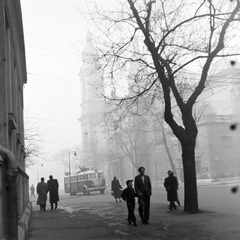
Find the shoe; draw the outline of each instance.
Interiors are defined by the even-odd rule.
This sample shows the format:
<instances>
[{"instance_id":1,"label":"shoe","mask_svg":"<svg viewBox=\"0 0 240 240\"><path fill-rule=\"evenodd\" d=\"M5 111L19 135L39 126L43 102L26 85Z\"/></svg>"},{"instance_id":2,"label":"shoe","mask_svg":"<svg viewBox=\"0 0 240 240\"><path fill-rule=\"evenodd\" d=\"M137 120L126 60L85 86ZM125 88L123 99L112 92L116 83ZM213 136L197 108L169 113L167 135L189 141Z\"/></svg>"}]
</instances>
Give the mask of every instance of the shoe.
<instances>
[{"instance_id":1,"label":"shoe","mask_svg":"<svg viewBox=\"0 0 240 240\"><path fill-rule=\"evenodd\" d=\"M149 224L148 220L145 220L145 224Z\"/></svg>"},{"instance_id":2,"label":"shoe","mask_svg":"<svg viewBox=\"0 0 240 240\"><path fill-rule=\"evenodd\" d=\"M137 226L136 222L133 222L133 226Z\"/></svg>"},{"instance_id":3,"label":"shoe","mask_svg":"<svg viewBox=\"0 0 240 240\"><path fill-rule=\"evenodd\" d=\"M128 220L128 222L131 226L132 224L131 220Z\"/></svg>"},{"instance_id":4,"label":"shoe","mask_svg":"<svg viewBox=\"0 0 240 240\"><path fill-rule=\"evenodd\" d=\"M55 211L57 209L57 205L55 205Z\"/></svg>"}]
</instances>

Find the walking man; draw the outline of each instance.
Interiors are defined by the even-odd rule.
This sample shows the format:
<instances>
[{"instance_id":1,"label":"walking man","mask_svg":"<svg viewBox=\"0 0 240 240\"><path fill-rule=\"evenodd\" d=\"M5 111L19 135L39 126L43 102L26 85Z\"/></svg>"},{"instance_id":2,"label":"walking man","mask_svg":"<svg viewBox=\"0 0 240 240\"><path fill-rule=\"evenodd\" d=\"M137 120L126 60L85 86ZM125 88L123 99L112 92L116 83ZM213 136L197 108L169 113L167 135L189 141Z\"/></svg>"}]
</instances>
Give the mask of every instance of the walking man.
<instances>
[{"instance_id":1,"label":"walking man","mask_svg":"<svg viewBox=\"0 0 240 240\"><path fill-rule=\"evenodd\" d=\"M40 205L40 210L41 210L45 211L46 207L46 202L47 198L48 188L47 184L44 182L44 178L42 176L41 180L42 181L37 184L37 195L38 193L37 205Z\"/></svg>"},{"instance_id":2,"label":"walking man","mask_svg":"<svg viewBox=\"0 0 240 240\"><path fill-rule=\"evenodd\" d=\"M170 210L173 211L173 209L177 209L177 207L174 202L176 201L180 206L180 202L179 202L177 193L178 187L178 183L177 179L174 175L172 171L169 170L168 172L168 176L166 179L165 177L164 186L167 192L167 200L170 202L169 207Z\"/></svg>"},{"instance_id":3,"label":"walking man","mask_svg":"<svg viewBox=\"0 0 240 240\"><path fill-rule=\"evenodd\" d=\"M31 197L35 197L35 186L34 188L33 183L31 187L30 186Z\"/></svg>"},{"instance_id":4,"label":"walking man","mask_svg":"<svg viewBox=\"0 0 240 240\"><path fill-rule=\"evenodd\" d=\"M140 166L138 170L140 174L135 177L134 184L135 191L138 196L138 200L139 208L138 207L140 218L141 216L142 223L146 224L150 223L147 221L149 220L150 212L150 199L152 192L152 188L150 178L149 176L145 175L145 168Z\"/></svg>"},{"instance_id":5,"label":"walking man","mask_svg":"<svg viewBox=\"0 0 240 240\"><path fill-rule=\"evenodd\" d=\"M48 190L50 194L50 198L51 210L53 210L53 204L55 204L55 211L57 208L59 199L58 188L59 190L59 185L57 179L53 179L53 176L51 175L50 174L49 178L48 182L47 180Z\"/></svg>"}]
</instances>

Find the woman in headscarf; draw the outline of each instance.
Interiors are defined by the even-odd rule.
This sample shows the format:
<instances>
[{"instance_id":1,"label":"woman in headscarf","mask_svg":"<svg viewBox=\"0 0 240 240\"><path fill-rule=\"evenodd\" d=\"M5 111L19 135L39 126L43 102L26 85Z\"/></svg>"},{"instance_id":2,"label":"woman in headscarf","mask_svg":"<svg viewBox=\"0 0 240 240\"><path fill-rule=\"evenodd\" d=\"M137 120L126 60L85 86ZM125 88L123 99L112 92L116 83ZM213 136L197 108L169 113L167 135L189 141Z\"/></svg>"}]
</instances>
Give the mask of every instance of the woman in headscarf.
<instances>
[{"instance_id":1,"label":"woman in headscarf","mask_svg":"<svg viewBox=\"0 0 240 240\"><path fill-rule=\"evenodd\" d=\"M115 175L114 177L111 184L111 188L112 194L116 200L117 203L119 201L117 200L118 198L120 203L121 201L121 196L122 190L122 186L121 186L119 181Z\"/></svg>"}]
</instances>

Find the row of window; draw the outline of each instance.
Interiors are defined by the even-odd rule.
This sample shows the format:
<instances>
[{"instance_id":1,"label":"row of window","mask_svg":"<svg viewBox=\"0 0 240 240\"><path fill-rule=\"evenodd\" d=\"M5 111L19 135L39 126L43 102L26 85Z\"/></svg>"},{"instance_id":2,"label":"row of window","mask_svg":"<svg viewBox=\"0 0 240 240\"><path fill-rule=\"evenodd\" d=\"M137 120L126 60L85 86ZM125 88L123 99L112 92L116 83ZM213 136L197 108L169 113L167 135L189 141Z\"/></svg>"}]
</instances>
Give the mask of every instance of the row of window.
<instances>
[{"instance_id":1,"label":"row of window","mask_svg":"<svg viewBox=\"0 0 240 240\"><path fill-rule=\"evenodd\" d=\"M103 178L103 173L90 173L88 174L83 174L75 176L73 176L71 177L71 181L77 181L86 180L90 179ZM64 180L65 182L69 182L70 177L66 177Z\"/></svg>"}]
</instances>

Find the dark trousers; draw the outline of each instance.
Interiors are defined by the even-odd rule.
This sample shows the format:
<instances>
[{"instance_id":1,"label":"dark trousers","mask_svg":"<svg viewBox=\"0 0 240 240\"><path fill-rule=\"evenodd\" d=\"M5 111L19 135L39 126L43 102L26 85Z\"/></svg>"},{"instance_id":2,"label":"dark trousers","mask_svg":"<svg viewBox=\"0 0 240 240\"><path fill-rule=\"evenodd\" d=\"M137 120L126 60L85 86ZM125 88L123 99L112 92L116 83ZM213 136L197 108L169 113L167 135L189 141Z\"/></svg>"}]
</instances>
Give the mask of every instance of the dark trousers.
<instances>
[{"instance_id":1,"label":"dark trousers","mask_svg":"<svg viewBox=\"0 0 240 240\"><path fill-rule=\"evenodd\" d=\"M40 204L40 210L44 210L45 212L46 206L45 204L44 204Z\"/></svg>"},{"instance_id":2,"label":"dark trousers","mask_svg":"<svg viewBox=\"0 0 240 240\"><path fill-rule=\"evenodd\" d=\"M136 222L136 218L134 213L135 207L135 202L127 202L128 216L128 221Z\"/></svg>"},{"instance_id":3,"label":"dark trousers","mask_svg":"<svg viewBox=\"0 0 240 240\"><path fill-rule=\"evenodd\" d=\"M54 203L51 202L50 205L51 203L51 208L53 211L53 205ZM57 209L57 204L58 206L57 202L55 202L55 209Z\"/></svg>"},{"instance_id":4,"label":"dark trousers","mask_svg":"<svg viewBox=\"0 0 240 240\"><path fill-rule=\"evenodd\" d=\"M150 220L149 219L150 213L150 196L149 196L145 194L144 195L143 197L144 205L141 205L140 203L138 210L139 210L139 214L142 219L146 221Z\"/></svg>"},{"instance_id":5,"label":"dark trousers","mask_svg":"<svg viewBox=\"0 0 240 240\"><path fill-rule=\"evenodd\" d=\"M170 209L176 208L175 201L170 201L169 208Z\"/></svg>"}]
</instances>

